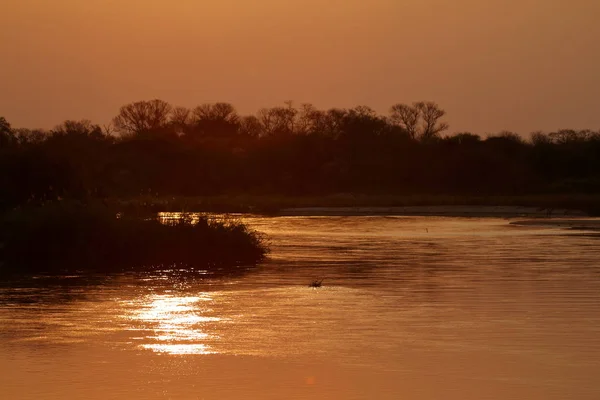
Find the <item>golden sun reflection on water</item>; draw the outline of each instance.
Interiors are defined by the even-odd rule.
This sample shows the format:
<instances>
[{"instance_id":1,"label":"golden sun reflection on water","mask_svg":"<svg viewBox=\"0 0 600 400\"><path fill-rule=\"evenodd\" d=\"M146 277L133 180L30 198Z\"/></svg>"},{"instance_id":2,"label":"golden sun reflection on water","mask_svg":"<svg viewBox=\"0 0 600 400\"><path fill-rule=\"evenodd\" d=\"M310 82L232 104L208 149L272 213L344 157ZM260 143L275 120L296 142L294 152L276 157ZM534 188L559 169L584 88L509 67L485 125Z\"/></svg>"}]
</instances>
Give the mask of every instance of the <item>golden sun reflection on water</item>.
<instances>
[{"instance_id":1,"label":"golden sun reflection on water","mask_svg":"<svg viewBox=\"0 0 600 400\"><path fill-rule=\"evenodd\" d=\"M216 335L208 333L207 324L221 321L223 319L216 317L210 317L202 314L210 311L206 305L212 301L212 297L208 294L201 294L197 296L189 296L181 297L173 295L149 295L139 301L131 302L127 305L133 310L127 318L137 326L135 330L144 331L149 333L136 339L144 341L139 347L157 352L177 355L188 354L212 354L216 353L207 342L218 340Z\"/></svg>"}]
</instances>

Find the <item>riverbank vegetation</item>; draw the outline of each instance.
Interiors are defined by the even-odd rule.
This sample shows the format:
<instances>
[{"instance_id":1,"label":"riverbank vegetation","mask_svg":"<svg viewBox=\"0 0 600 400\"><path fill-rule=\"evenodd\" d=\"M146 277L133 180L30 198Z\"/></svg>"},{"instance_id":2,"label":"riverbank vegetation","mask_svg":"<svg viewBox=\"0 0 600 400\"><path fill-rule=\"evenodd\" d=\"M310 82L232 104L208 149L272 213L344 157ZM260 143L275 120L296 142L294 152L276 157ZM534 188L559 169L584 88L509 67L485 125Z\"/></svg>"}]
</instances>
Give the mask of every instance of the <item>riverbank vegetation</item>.
<instances>
[{"instance_id":1,"label":"riverbank vegetation","mask_svg":"<svg viewBox=\"0 0 600 400\"><path fill-rule=\"evenodd\" d=\"M4 214L0 220L0 273L10 274L32 273L109 272L170 267L213 271L217 269L234 269L239 266L253 265L262 260L267 251L266 244L260 234L249 229L241 223L234 220L217 220L206 217L181 214L174 218L162 220L154 214L143 214L131 212L118 213L102 204L83 204L63 201L36 207L22 207Z\"/></svg>"},{"instance_id":2,"label":"riverbank vegetation","mask_svg":"<svg viewBox=\"0 0 600 400\"><path fill-rule=\"evenodd\" d=\"M63 199L76 199L84 202L96 199L121 203L167 204L171 209L188 207L202 211L276 211L282 208L300 206L381 206L461 203L526 205L544 207L584 208L588 212L597 213L600 193L600 131L578 130L533 133L528 140L510 131L484 136L466 132L449 134L444 111L433 102L393 105L387 115L380 115L367 107L321 110L309 105L266 108L253 115L239 115L231 104L222 103L201 105L193 109L172 106L162 100L134 102L122 107L110 126L100 126L87 121L67 121L49 131L12 128L4 118L0 120L0 208L5 209Z\"/></svg>"},{"instance_id":3,"label":"riverbank vegetation","mask_svg":"<svg viewBox=\"0 0 600 400\"><path fill-rule=\"evenodd\" d=\"M150 196L146 195L123 199L109 199L105 201L117 204L120 209L143 209L149 212L176 212L183 210L191 212L238 213L249 213L265 215L294 215L300 211L305 215L312 210L313 215L319 215L320 210L326 210L329 214L340 208L349 208L372 209L376 214L392 208L396 208L398 213L403 214L401 208L430 207L464 206L469 207L487 206L494 207L513 207L517 212L519 207L533 208L537 210L536 214L548 216L557 215L553 210L573 213L577 211L591 215L600 215L600 194L572 194L502 195L479 196L473 195L415 195L336 193L319 196L251 195L246 194L240 195L198 196L192 197Z\"/></svg>"}]
</instances>

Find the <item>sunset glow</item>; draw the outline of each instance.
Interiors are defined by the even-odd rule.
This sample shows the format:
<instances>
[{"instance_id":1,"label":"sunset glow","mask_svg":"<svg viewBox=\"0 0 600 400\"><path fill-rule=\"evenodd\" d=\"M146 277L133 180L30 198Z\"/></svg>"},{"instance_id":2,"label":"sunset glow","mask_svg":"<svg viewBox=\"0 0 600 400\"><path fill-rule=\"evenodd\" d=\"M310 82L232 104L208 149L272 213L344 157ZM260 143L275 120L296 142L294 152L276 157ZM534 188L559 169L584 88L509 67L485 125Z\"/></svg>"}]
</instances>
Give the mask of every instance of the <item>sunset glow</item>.
<instances>
[{"instance_id":1,"label":"sunset glow","mask_svg":"<svg viewBox=\"0 0 600 400\"><path fill-rule=\"evenodd\" d=\"M0 53L3 59L0 71L0 108L14 126L49 128L68 118L108 123L123 103L158 97L177 105L191 107L205 102L228 101L245 114L289 100L314 103L319 107L350 107L365 103L384 113L393 103L428 99L436 101L447 110L452 131L486 131L515 130L525 134L537 129L584 128L600 126L595 97L600 88L598 47L600 2L593 0L512 1L446 0L303 1L255 0L202 1L128 0L121 1L79 0L7 0L3 2L3 23L0 27Z\"/></svg>"},{"instance_id":2,"label":"sunset glow","mask_svg":"<svg viewBox=\"0 0 600 400\"><path fill-rule=\"evenodd\" d=\"M600 47L599 0L1 0L0 39L0 398L14 400L315 399L600 400L600 264Z\"/></svg>"}]
</instances>

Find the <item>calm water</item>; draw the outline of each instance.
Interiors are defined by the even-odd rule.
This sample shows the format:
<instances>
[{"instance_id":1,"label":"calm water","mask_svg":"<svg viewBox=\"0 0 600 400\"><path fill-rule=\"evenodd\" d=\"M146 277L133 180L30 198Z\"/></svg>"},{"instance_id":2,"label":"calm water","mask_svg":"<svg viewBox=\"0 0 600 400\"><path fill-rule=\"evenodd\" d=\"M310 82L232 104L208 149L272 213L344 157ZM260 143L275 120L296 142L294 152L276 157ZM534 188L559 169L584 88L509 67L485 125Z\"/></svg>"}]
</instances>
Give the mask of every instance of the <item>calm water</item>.
<instances>
[{"instance_id":1,"label":"calm water","mask_svg":"<svg viewBox=\"0 0 600 400\"><path fill-rule=\"evenodd\" d=\"M600 399L600 237L590 233L535 226L514 226L504 219L416 217L284 217L280 218L244 218L251 225L269 236L273 253L265 264L232 277L189 276L177 270L151 274L117 276L107 279L71 276L58 282L43 278L0 285L0 399L481 399ZM308 282L324 276L323 288L308 288Z\"/></svg>"}]
</instances>

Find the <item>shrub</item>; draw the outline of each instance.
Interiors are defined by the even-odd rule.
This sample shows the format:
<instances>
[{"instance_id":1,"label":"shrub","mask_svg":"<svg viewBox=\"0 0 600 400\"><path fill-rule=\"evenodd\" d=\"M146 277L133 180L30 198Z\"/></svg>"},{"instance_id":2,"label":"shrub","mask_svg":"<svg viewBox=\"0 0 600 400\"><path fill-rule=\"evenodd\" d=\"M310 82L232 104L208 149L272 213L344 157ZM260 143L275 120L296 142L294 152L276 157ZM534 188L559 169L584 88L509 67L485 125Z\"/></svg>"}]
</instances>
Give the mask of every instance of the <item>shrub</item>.
<instances>
[{"instance_id":1,"label":"shrub","mask_svg":"<svg viewBox=\"0 0 600 400\"><path fill-rule=\"evenodd\" d=\"M86 205L59 202L34 208L21 208L7 213L0 222L0 272L32 272L59 273L71 271L84 271L107 272L175 265L192 269L229 268L258 263L265 255L267 250L263 239L260 234L247 228L244 224L232 220L220 221L204 216L196 219L187 214L182 214L176 218L162 221L155 215L143 215L132 213L120 214L102 205Z\"/></svg>"}]
</instances>

